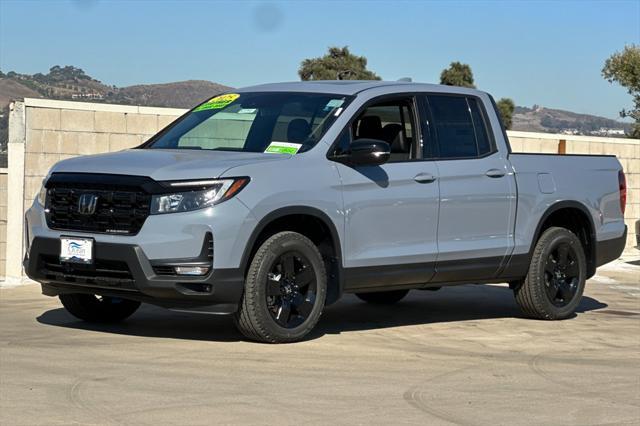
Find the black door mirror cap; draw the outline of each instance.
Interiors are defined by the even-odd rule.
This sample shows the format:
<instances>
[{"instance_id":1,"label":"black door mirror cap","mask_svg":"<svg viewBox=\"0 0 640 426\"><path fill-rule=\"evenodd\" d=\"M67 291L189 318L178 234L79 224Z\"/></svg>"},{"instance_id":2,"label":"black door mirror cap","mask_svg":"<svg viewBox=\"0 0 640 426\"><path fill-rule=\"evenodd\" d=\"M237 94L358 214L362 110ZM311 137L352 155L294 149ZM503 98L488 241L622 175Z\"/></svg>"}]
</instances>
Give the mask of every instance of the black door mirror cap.
<instances>
[{"instance_id":1,"label":"black door mirror cap","mask_svg":"<svg viewBox=\"0 0 640 426\"><path fill-rule=\"evenodd\" d=\"M386 163L390 157L390 145L386 142L378 139L360 138L362 139L357 139L351 143L350 148L349 162L353 165L380 165Z\"/></svg>"}]
</instances>

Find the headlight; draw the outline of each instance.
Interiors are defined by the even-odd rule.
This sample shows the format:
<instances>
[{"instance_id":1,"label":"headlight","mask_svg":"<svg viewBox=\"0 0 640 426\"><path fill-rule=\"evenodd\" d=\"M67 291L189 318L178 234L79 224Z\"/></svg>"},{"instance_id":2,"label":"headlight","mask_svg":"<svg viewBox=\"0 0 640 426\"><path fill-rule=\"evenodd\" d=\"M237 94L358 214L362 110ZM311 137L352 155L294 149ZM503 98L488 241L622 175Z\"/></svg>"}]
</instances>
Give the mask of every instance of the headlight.
<instances>
[{"instance_id":1,"label":"headlight","mask_svg":"<svg viewBox=\"0 0 640 426\"><path fill-rule=\"evenodd\" d=\"M249 178L231 178L229 179L186 181L162 182L162 185L175 190L181 189L181 191L162 194L153 195L151 203L151 214L161 214L191 211L204 208L209 207L224 201L234 196L249 182Z\"/></svg>"},{"instance_id":2,"label":"headlight","mask_svg":"<svg viewBox=\"0 0 640 426\"><path fill-rule=\"evenodd\" d=\"M43 206L45 206L46 200L47 190L45 185L46 185L47 178L44 178L42 182L41 188L37 196L37 199L39 203Z\"/></svg>"}]
</instances>

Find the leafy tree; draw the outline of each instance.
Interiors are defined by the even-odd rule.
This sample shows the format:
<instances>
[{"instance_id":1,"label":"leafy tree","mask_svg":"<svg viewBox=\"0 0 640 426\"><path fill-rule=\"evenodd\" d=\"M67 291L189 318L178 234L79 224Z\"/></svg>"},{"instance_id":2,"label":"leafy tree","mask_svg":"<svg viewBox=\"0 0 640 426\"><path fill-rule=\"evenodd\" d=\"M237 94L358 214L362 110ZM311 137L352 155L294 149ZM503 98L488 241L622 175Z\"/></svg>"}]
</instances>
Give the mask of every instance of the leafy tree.
<instances>
[{"instance_id":1,"label":"leafy tree","mask_svg":"<svg viewBox=\"0 0 640 426\"><path fill-rule=\"evenodd\" d=\"M440 84L454 86L475 88L473 75L470 65L457 62L452 62L448 68L443 70L440 77Z\"/></svg>"},{"instance_id":2,"label":"leafy tree","mask_svg":"<svg viewBox=\"0 0 640 426\"><path fill-rule=\"evenodd\" d=\"M631 111L623 109L620 113L621 118L630 117L635 121L631 131L630 136L634 138L640 138L640 46L634 44L626 46L622 52L617 52L607 59L601 73L605 79L611 83L615 82L626 88L628 92L632 97L634 103L634 107Z\"/></svg>"},{"instance_id":3,"label":"leafy tree","mask_svg":"<svg viewBox=\"0 0 640 426\"><path fill-rule=\"evenodd\" d=\"M515 105L513 100L509 98L501 98L497 103L497 107L503 123L506 129L511 129L513 116L515 109Z\"/></svg>"},{"instance_id":4,"label":"leafy tree","mask_svg":"<svg viewBox=\"0 0 640 426\"><path fill-rule=\"evenodd\" d=\"M54 65L56 66L51 67L48 74L45 76L46 80L53 83L72 80L72 81L83 80L91 80L91 78L85 74L84 70L73 66L69 66L61 67L58 65Z\"/></svg>"},{"instance_id":5,"label":"leafy tree","mask_svg":"<svg viewBox=\"0 0 640 426\"><path fill-rule=\"evenodd\" d=\"M367 69L367 59L363 56L359 56L352 54L347 46L341 48L337 47L329 47L328 53L321 57L306 59L302 61L298 73L302 81L313 80L380 80L381 78L373 72Z\"/></svg>"},{"instance_id":6,"label":"leafy tree","mask_svg":"<svg viewBox=\"0 0 640 426\"><path fill-rule=\"evenodd\" d=\"M440 83L444 85L457 86L462 87L475 88L473 73L471 68L468 64L464 64L456 61L451 63L449 67L443 70L440 77ZM510 129L512 125L513 116L515 109L515 105L512 99L508 98L502 98L497 103L498 110L504 125L508 129Z\"/></svg>"}]
</instances>

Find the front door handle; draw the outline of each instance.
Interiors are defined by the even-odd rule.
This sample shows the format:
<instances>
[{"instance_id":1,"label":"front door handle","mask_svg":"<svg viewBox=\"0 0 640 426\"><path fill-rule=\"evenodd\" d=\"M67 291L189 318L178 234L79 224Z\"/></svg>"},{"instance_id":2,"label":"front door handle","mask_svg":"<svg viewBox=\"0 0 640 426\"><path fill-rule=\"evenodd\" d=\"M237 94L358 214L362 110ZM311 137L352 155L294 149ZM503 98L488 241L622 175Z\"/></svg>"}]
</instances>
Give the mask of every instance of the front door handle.
<instances>
[{"instance_id":1,"label":"front door handle","mask_svg":"<svg viewBox=\"0 0 640 426\"><path fill-rule=\"evenodd\" d=\"M499 178L505 176L506 172L504 170L496 169L490 169L486 173L485 172L486 176L493 178Z\"/></svg>"},{"instance_id":2,"label":"front door handle","mask_svg":"<svg viewBox=\"0 0 640 426\"><path fill-rule=\"evenodd\" d=\"M422 184L426 183L430 183L435 182L437 178L433 175L428 173L421 173L417 175L414 178L415 181Z\"/></svg>"}]
</instances>

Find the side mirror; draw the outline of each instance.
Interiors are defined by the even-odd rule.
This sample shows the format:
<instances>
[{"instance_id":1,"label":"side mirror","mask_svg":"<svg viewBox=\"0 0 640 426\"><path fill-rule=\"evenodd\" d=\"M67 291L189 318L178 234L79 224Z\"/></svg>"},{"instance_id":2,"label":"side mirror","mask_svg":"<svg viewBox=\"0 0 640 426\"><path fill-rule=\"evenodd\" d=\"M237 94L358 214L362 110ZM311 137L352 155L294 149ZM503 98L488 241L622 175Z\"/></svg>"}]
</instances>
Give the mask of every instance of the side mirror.
<instances>
[{"instance_id":1,"label":"side mirror","mask_svg":"<svg viewBox=\"0 0 640 426\"><path fill-rule=\"evenodd\" d=\"M350 153L346 159L351 165L380 165L386 163L390 157L390 145L382 140L372 139L357 139L350 144Z\"/></svg>"}]
</instances>

